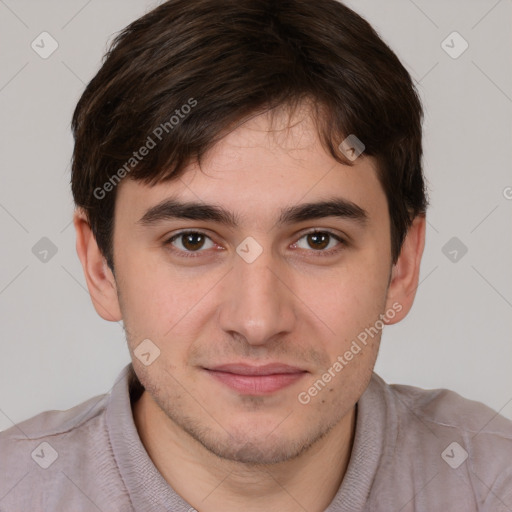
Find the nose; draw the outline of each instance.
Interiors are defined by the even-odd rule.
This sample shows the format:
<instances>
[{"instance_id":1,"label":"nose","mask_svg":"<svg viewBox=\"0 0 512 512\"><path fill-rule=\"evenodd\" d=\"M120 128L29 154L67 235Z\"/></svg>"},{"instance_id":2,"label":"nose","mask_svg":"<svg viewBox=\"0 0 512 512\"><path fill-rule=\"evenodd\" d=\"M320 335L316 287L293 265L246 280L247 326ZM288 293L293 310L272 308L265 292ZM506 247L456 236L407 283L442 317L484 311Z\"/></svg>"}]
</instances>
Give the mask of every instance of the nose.
<instances>
[{"instance_id":1,"label":"nose","mask_svg":"<svg viewBox=\"0 0 512 512\"><path fill-rule=\"evenodd\" d=\"M243 336L248 344L255 346L266 344L277 336L291 332L296 321L295 306L295 299L289 283L289 274L286 270L285 264L274 259L269 251L264 250L255 261L249 263L237 255L234 259L234 269L228 273L223 283L221 311L219 315L220 327L231 335Z\"/></svg>"}]
</instances>

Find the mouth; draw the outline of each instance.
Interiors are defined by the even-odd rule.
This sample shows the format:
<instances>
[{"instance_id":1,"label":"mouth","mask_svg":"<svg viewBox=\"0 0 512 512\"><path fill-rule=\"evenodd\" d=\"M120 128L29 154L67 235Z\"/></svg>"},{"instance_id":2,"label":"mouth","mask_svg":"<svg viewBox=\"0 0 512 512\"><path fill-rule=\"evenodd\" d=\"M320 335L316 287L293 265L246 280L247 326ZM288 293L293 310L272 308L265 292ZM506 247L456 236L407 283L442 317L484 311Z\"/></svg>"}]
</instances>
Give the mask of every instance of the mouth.
<instances>
[{"instance_id":1,"label":"mouth","mask_svg":"<svg viewBox=\"0 0 512 512\"><path fill-rule=\"evenodd\" d=\"M272 393L285 388L296 382L305 376L308 372L305 370L292 366L275 363L257 366L240 363L238 364L228 364L217 366L210 368L203 368L210 376L218 382L241 394L258 395L263 395Z\"/></svg>"}]
</instances>

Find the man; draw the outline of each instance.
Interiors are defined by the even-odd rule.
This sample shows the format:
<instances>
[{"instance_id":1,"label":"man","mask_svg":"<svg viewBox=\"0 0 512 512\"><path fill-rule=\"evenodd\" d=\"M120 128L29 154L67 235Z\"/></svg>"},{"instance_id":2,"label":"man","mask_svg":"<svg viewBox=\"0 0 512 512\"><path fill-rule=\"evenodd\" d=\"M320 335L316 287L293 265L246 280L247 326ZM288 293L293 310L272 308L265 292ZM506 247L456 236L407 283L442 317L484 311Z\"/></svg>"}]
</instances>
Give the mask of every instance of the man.
<instances>
[{"instance_id":1,"label":"man","mask_svg":"<svg viewBox=\"0 0 512 512\"><path fill-rule=\"evenodd\" d=\"M426 199L421 164L421 104L406 70L369 24L336 0L274 2L267 0L170 0L133 23L117 37L103 65L82 96L72 117L75 140L72 174L78 253L96 311L107 321L123 321L132 360L109 393L64 412L45 412L1 434L2 467L0 510L205 511L485 511L512 510L512 423L485 406L446 390L429 391L386 383L373 372L383 326L401 321L412 307L424 244Z\"/></svg>"}]
</instances>

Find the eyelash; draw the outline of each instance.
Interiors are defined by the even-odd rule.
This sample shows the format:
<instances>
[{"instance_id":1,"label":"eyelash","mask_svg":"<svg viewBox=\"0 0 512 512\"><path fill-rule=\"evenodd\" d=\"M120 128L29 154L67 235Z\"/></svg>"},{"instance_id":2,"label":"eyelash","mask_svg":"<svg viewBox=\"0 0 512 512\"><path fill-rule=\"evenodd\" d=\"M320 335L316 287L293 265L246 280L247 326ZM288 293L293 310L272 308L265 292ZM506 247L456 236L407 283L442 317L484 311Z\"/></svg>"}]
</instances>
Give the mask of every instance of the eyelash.
<instances>
[{"instance_id":1,"label":"eyelash","mask_svg":"<svg viewBox=\"0 0 512 512\"><path fill-rule=\"evenodd\" d=\"M324 250L316 250L312 249L308 252L312 252L316 253L316 257L325 257L334 255L341 251L348 243L338 235L328 230L322 230L314 229L303 234L293 245L299 242L298 241L307 236L313 234L327 234L340 243L337 246L326 251ZM170 248L173 253L179 254L180 257L199 257L201 253L207 251L200 249L196 251L184 251L173 247L172 244L175 240L182 236L190 234L200 234L211 240L211 237L204 232L199 230L186 230L175 234L164 242L165 246Z\"/></svg>"}]
</instances>

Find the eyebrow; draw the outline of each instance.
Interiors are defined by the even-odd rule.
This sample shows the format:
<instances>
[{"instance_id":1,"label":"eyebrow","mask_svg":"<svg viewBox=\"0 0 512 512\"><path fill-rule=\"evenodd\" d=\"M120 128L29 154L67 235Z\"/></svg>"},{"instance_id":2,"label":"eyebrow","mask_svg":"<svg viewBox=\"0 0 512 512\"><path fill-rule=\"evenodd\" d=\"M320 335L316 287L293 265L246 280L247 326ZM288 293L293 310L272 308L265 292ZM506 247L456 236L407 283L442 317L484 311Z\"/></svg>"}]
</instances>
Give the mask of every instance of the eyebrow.
<instances>
[{"instance_id":1,"label":"eyebrow","mask_svg":"<svg viewBox=\"0 0 512 512\"><path fill-rule=\"evenodd\" d=\"M234 228L239 225L239 217L232 212L220 206L198 202L182 202L176 199L169 198L147 210L137 223L144 226L150 226L167 220L184 219L203 221L213 221ZM361 225L367 224L368 214L364 209L352 202L342 198L336 197L324 201L305 203L282 209L276 223L279 226L328 217L334 217L352 220Z\"/></svg>"}]
</instances>

